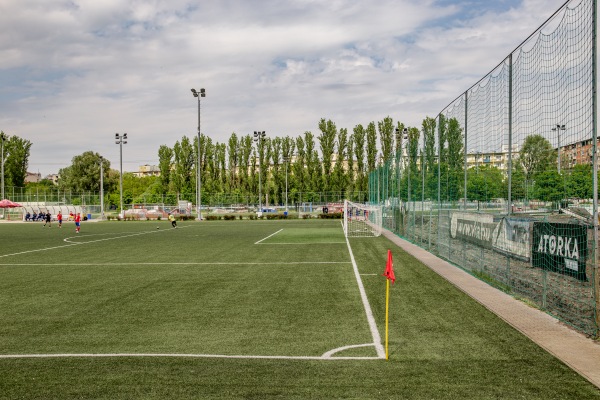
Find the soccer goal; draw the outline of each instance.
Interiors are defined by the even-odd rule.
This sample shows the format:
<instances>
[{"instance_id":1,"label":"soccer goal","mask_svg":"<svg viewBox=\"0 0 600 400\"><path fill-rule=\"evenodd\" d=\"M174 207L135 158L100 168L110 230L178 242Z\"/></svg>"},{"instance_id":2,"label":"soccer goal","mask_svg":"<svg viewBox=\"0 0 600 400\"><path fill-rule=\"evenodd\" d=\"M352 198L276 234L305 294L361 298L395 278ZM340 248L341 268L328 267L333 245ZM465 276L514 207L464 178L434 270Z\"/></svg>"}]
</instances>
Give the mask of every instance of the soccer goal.
<instances>
[{"instance_id":1,"label":"soccer goal","mask_svg":"<svg viewBox=\"0 0 600 400\"><path fill-rule=\"evenodd\" d=\"M343 220L344 233L346 237L376 237L381 235L382 231L382 210L381 206L377 206L354 203L345 199L344 203Z\"/></svg>"}]
</instances>

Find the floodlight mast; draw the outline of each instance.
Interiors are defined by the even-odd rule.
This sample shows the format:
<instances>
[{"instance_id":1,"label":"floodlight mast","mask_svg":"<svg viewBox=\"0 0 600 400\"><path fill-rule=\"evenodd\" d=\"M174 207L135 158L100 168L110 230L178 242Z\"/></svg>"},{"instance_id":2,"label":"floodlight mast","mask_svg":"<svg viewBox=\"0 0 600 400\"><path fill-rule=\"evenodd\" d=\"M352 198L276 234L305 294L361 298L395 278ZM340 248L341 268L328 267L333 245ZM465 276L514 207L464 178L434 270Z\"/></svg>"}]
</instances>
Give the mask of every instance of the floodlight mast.
<instances>
[{"instance_id":1,"label":"floodlight mast","mask_svg":"<svg viewBox=\"0 0 600 400\"><path fill-rule=\"evenodd\" d=\"M265 138L265 131L254 131L253 140L257 143L257 147L259 163L259 216L263 215L262 214L262 191L261 174L262 168L261 161L260 150L262 146L262 142Z\"/></svg>"},{"instance_id":2,"label":"floodlight mast","mask_svg":"<svg viewBox=\"0 0 600 400\"><path fill-rule=\"evenodd\" d=\"M206 96L204 88L201 88L199 92L192 88L191 91L194 97L198 98L198 130L197 153L197 175L196 194L197 216L197 220L202 220L201 209L201 163L200 148L201 126L201 105L200 98Z\"/></svg>"},{"instance_id":3,"label":"floodlight mast","mask_svg":"<svg viewBox=\"0 0 600 400\"><path fill-rule=\"evenodd\" d=\"M557 132L557 168L559 175L561 172L561 150L560 133L561 129L563 131L567 130L564 124L556 124L556 125L552 130Z\"/></svg>"},{"instance_id":4,"label":"floodlight mast","mask_svg":"<svg viewBox=\"0 0 600 400\"><path fill-rule=\"evenodd\" d=\"M123 181L122 152L122 148L123 144L127 144L127 133L123 133L121 136L119 133L115 133L115 143L120 146L120 210L122 214L124 221L125 214L123 206Z\"/></svg>"}]
</instances>

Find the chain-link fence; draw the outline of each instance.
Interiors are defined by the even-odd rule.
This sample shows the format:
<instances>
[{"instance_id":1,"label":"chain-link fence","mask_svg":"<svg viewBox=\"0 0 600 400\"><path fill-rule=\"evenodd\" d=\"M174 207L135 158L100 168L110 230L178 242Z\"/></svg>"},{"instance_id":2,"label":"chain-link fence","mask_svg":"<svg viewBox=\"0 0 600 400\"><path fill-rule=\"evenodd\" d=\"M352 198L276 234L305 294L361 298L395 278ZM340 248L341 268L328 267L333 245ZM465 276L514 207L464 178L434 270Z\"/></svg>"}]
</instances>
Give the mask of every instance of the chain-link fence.
<instances>
[{"instance_id":1,"label":"chain-link fence","mask_svg":"<svg viewBox=\"0 0 600 400\"><path fill-rule=\"evenodd\" d=\"M370 174L369 202L385 205L384 225L396 233L463 268L474 275L507 292L523 298L586 333L597 336L599 331L597 236L598 220L596 82L596 0L569 1L492 71L443 109L435 119L426 119L420 132L405 131L394 160L389 160Z\"/></svg>"},{"instance_id":2,"label":"chain-link fence","mask_svg":"<svg viewBox=\"0 0 600 400\"><path fill-rule=\"evenodd\" d=\"M95 218L101 214L101 208L100 193L91 191L79 192L68 190L62 190L56 187L38 188L32 191L28 188L12 187L6 187L6 196L15 202L23 205L31 212L48 211L52 212L53 207L69 207L78 206L85 214L90 213ZM287 200L284 198L277 202L263 194L261 205L265 208L276 210L285 210L286 206L291 211L306 212L316 210L331 204L343 204L344 199L348 198L361 203L368 202L368 192L357 191L350 194L344 191L318 192L309 192L289 191ZM192 213L196 211L195 193L187 195L179 195L175 193L153 194L144 194L133 196L125 191L123 203L125 210L160 207L169 210L181 208L182 203ZM236 210L245 209L249 211L257 211L259 207L258 194L251 195L202 192L201 202L203 212L217 209L222 210ZM119 214L117 203L119 203L118 193L105 193L104 198L104 214ZM24 209L19 208L12 210L6 209L4 215L0 210L0 216L7 215L14 220L24 213ZM112 205L110 199L114 200Z\"/></svg>"}]
</instances>

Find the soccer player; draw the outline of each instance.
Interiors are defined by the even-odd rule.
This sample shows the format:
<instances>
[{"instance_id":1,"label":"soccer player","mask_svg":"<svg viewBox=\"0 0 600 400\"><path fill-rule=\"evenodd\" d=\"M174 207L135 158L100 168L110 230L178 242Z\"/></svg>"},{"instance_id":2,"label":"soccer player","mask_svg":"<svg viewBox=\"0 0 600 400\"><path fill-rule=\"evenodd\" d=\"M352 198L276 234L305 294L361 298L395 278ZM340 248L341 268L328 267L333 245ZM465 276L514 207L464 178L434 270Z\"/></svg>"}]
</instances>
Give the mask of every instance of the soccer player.
<instances>
[{"instance_id":1,"label":"soccer player","mask_svg":"<svg viewBox=\"0 0 600 400\"><path fill-rule=\"evenodd\" d=\"M45 227L47 223L50 228L51 226L51 216L50 212L47 212L45 215L44 225L43 226Z\"/></svg>"},{"instance_id":2,"label":"soccer player","mask_svg":"<svg viewBox=\"0 0 600 400\"><path fill-rule=\"evenodd\" d=\"M175 228L177 227L176 220L173 214L169 214L169 217L168 218L171 223L172 227Z\"/></svg>"},{"instance_id":3,"label":"soccer player","mask_svg":"<svg viewBox=\"0 0 600 400\"><path fill-rule=\"evenodd\" d=\"M59 209L59 211L57 215L58 227L61 228L62 226L62 221L63 215L62 217L62 213Z\"/></svg>"},{"instance_id":4,"label":"soccer player","mask_svg":"<svg viewBox=\"0 0 600 400\"><path fill-rule=\"evenodd\" d=\"M80 213L77 213L75 217L76 233L80 233L80 219L81 221Z\"/></svg>"}]
</instances>

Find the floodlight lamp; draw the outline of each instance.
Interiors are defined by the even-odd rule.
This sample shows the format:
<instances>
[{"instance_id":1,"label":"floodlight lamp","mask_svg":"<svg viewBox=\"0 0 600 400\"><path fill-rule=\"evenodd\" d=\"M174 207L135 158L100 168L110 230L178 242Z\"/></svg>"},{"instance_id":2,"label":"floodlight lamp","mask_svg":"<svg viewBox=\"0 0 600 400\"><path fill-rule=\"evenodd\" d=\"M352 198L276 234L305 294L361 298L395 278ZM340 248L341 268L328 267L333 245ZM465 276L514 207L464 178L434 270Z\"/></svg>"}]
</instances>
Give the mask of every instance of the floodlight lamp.
<instances>
[{"instance_id":1,"label":"floodlight lamp","mask_svg":"<svg viewBox=\"0 0 600 400\"><path fill-rule=\"evenodd\" d=\"M115 139L118 139L119 138L119 134L117 133L115 133Z\"/></svg>"},{"instance_id":2,"label":"floodlight lamp","mask_svg":"<svg viewBox=\"0 0 600 400\"><path fill-rule=\"evenodd\" d=\"M192 91L194 97L198 97L198 92L194 89L192 87L191 91Z\"/></svg>"},{"instance_id":3,"label":"floodlight lamp","mask_svg":"<svg viewBox=\"0 0 600 400\"><path fill-rule=\"evenodd\" d=\"M202 88L201 87L200 92L201 97L205 97L205 90L206 89Z\"/></svg>"},{"instance_id":4,"label":"floodlight lamp","mask_svg":"<svg viewBox=\"0 0 600 400\"><path fill-rule=\"evenodd\" d=\"M123 136L124 139L127 139L127 133L124 133Z\"/></svg>"}]
</instances>

